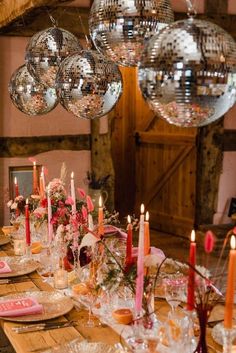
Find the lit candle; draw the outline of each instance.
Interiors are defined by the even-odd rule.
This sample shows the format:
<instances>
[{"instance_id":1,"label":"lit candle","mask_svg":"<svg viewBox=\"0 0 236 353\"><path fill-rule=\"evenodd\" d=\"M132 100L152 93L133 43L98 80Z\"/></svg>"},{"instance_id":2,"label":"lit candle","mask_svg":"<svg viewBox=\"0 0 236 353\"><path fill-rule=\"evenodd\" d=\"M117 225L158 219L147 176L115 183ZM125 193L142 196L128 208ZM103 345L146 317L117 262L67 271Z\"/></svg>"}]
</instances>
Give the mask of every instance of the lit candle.
<instances>
[{"instance_id":1,"label":"lit candle","mask_svg":"<svg viewBox=\"0 0 236 353\"><path fill-rule=\"evenodd\" d=\"M38 194L38 173L36 163L34 160L33 165L33 193L34 195Z\"/></svg>"},{"instance_id":2,"label":"lit candle","mask_svg":"<svg viewBox=\"0 0 236 353\"><path fill-rule=\"evenodd\" d=\"M72 208L72 213L75 214L76 210L76 202L75 191L74 176L74 172L72 172L71 175L71 197L73 201Z\"/></svg>"},{"instance_id":3,"label":"lit candle","mask_svg":"<svg viewBox=\"0 0 236 353\"><path fill-rule=\"evenodd\" d=\"M45 194L46 185L45 187L46 184L45 183L45 173L44 166L42 166L41 170L42 182L44 193ZM45 195L44 196L45 198Z\"/></svg>"},{"instance_id":4,"label":"lit candle","mask_svg":"<svg viewBox=\"0 0 236 353\"><path fill-rule=\"evenodd\" d=\"M150 252L150 236L149 219L149 212L147 211L145 216L144 229L144 254L145 256L149 254Z\"/></svg>"},{"instance_id":5,"label":"lit candle","mask_svg":"<svg viewBox=\"0 0 236 353\"><path fill-rule=\"evenodd\" d=\"M128 215L127 220L128 221L127 234L126 252L126 266L128 266L132 264L132 239L133 235L132 232L133 228L131 223L131 219L130 215Z\"/></svg>"},{"instance_id":6,"label":"lit candle","mask_svg":"<svg viewBox=\"0 0 236 353\"><path fill-rule=\"evenodd\" d=\"M99 201L98 218L98 235L100 236L104 235L104 227L103 220L104 222L103 206L103 201L102 196L99 197Z\"/></svg>"},{"instance_id":7,"label":"lit candle","mask_svg":"<svg viewBox=\"0 0 236 353\"><path fill-rule=\"evenodd\" d=\"M14 185L15 197L18 197L19 195L19 190L17 178L15 176L14 181Z\"/></svg>"},{"instance_id":8,"label":"lit candle","mask_svg":"<svg viewBox=\"0 0 236 353\"><path fill-rule=\"evenodd\" d=\"M30 229L29 212L29 210L28 199L26 199L25 212L25 224L26 240L26 245L29 246L31 245L31 240Z\"/></svg>"},{"instance_id":9,"label":"lit candle","mask_svg":"<svg viewBox=\"0 0 236 353\"><path fill-rule=\"evenodd\" d=\"M50 189L48 188L47 200L48 208L48 242L51 243L53 236L53 228L51 223L52 215L51 199L50 196Z\"/></svg>"},{"instance_id":10,"label":"lit candle","mask_svg":"<svg viewBox=\"0 0 236 353\"><path fill-rule=\"evenodd\" d=\"M45 191L43 183L43 174L41 171L40 178L40 185L39 183L40 189L39 187L40 191L40 198L42 201L45 197Z\"/></svg>"},{"instance_id":11,"label":"lit candle","mask_svg":"<svg viewBox=\"0 0 236 353\"><path fill-rule=\"evenodd\" d=\"M236 282L236 240L234 234L231 238L231 248L229 256L228 273L227 282L226 299L225 306L224 323L224 327L227 329L232 329L233 325L233 318L234 298Z\"/></svg>"},{"instance_id":12,"label":"lit candle","mask_svg":"<svg viewBox=\"0 0 236 353\"><path fill-rule=\"evenodd\" d=\"M137 270L136 287L135 308L136 314L137 316L141 315L142 307L143 290L144 282L144 206L142 203L141 207L141 211L139 227L139 238L138 249Z\"/></svg>"},{"instance_id":13,"label":"lit candle","mask_svg":"<svg viewBox=\"0 0 236 353\"><path fill-rule=\"evenodd\" d=\"M195 231L193 230L192 229L191 236L190 250L189 257L189 263L191 266L189 269L188 285L187 302L187 310L191 311L194 309L195 299L195 270L194 270L196 263L196 248L195 235Z\"/></svg>"}]
</instances>

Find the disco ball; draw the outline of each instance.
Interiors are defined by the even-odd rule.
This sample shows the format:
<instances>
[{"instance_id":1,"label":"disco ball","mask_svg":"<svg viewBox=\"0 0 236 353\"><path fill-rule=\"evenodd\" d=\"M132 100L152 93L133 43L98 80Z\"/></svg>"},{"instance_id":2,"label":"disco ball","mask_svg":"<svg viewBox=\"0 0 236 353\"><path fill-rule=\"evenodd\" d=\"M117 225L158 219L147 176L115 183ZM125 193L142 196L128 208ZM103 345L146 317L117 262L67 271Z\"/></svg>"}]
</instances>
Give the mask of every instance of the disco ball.
<instances>
[{"instance_id":1,"label":"disco ball","mask_svg":"<svg viewBox=\"0 0 236 353\"><path fill-rule=\"evenodd\" d=\"M76 116L81 118L92 119L97 117L101 117L109 112L116 104L122 92L122 78L118 66L111 62L106 60L102 55L95 51L88 50L78 54L72 55L63 61L58 72L56 80L56 86L60 100L60 102L64 108Z\"/></svg>"},{"instance_id":2,"label":"disco ball","mask_svg":"<svg viewBox=\"0 0 236 353\"><path fill-rule=\"evenodd\" d=\"M132 0L94 0L91 10L89 20L90 35L97 49L108 58L118 64L125 66L136 66L140 60L141 54L143 50L145 40L173 21L173 12L171 8L169 0L144 0L140 1Z\"/></svg>"},{"instance_id":3,"label":"disco ball","mask_svg":"<svg viewBox=\"0 0 236 353\"><path fill-rule=\"evenodd\" d=\"M51 27L47 29L39 32L34 35L31 39L26 49L26 57L25 57L28 69L32 76L47 86L54 87L56 75L60 64L68 55L81 52L82 48L77 38L71 33L61 28L55 27Z\"/></svg>"},{"instance_id":4,"label":"disco ball","mask_svg":"<svg viewBox=\"0 0 236 353\"><path fill-rule=\"evenodd\" d=\"M10 96L12 101L17 108L24 113L30 115L40 115L45 114L49 112L57 106L58 100L55 88L46 87L42 84L36 81L29 73L26 66L24 64L14 72L10 80L8 89L9 89Z\"/></svg>"},{"instance_id":5,"label":"disco ball","mask_svg":"<svg viewBox=\"0 0 236 353\"><path fill-rule=\"evenodd\" d=\"M147 45L144 51L139 68L139 84L144 97L147 101L152 109L161 117L170 123L178 126L189 127L194 127L206 125L216 120L224 115L231 107L235 103L236 81L236 44L231 36L215 24L205 21L190 18L176 22L169 27L164 29L159 36L154 36Z\"/></svg>"}]
</instances>

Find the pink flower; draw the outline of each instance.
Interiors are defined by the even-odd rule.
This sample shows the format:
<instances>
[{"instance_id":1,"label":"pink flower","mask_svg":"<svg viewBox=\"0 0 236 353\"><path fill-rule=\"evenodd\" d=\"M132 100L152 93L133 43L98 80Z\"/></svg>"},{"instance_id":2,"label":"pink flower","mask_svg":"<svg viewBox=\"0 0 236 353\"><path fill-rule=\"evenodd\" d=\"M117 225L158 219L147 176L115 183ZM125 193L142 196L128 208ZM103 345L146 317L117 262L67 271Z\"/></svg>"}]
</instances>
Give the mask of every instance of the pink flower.
<instances>
[{"instance_id":1,"label":"pink flower","mask_svg":"<svg viewBox=\"0 0 236 353\"><path fill-rule=\"evenodd\" d=\"M86 200L88 212L92 212L94 210L94 206L91 198L88 194L86 197Z\"/></svg>"},{"instance_id":2,"label":"pink flower","mask_svg":"<svg viewBox=\"0 0 236 353\"><path fill-rule=\"evenodd\" d=\"M85 221L86 220L87 220L88 213L86 208L83 204L81 211L82 211L82 215Z\"/></svg>"},{"instance_id":3,"label":"pink flower","mask_svg":"<svg viewBox=\"0 0 236 353\"><path fill-rule=\"evenodd\" d=\"M64 208L64 203L62 201L58 201L58 207L60 208Z\"/></svg>"},{"instance_id":4,"label":"pink flower","mask_svg":"<svg viewBox=\"0 0 236 353\"><path fill-rule=\"evenodd\" d=\"M66 200L65 203L67 205L71 205L71 207L74 203L73 199L69 196Z\"/></svg>"},{"instance_id":5,"label":"pink flower","mask_svg":"<svg viewBox=\"0 0 236 353\"><path fill-rule=\"evenodd\" d=\"M81 198L85 198L86 194L84 190L80 188L77 188L77 190Z\"/></svg>"},{"instance_id":6,"label":"pink flower","mask_svg":"<svg viewBox=\"0 0 236 353\"><path fill-rule=\"evenodd\" d=\"M205 236L205 240L204 244L205 252L207 253L211 253L213 250L215 242L215 237L212 231L207 231Z\"/></svg>"}]
</instances>

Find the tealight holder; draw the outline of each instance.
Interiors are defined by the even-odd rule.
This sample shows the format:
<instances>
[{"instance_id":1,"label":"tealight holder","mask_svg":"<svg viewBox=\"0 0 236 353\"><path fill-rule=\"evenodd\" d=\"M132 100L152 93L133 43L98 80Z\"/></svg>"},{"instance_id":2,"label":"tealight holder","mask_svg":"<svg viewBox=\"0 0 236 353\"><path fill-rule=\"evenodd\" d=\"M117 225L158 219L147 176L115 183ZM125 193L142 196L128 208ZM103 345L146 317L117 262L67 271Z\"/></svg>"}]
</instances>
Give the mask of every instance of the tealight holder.
<instances>
[{"instance_id":1,"label":"tealight holder","mask_svg":"<svg viewBox=\"0 0 236 353\"><path fill-rule=\"evenodd\" d=\"M56 270L54 274L54 288L59 289L64 289L68 287L68 272L65 270L61 268L57 270Z\"/></svg>"},{"instance_id":2,"label":"tealight holder","mask_svg":"<svg viewBox=\"0 0 236 353\"><path fill-rule=\"evenodd\" d=\"M231 329L225 328L222 324L222 329L223 345L223 353L232 353L233 350L232 345L234 338L235 340L236 335L236 331L235 329Z\"/></svg>"},{"instance_id":3,"label":"tealight holder","mask_svg":"<svg viewBox=\"0 0 236 353\"><path fill-rule=\"evenodd\" d=\"M14 254L17 256L21 256L25 255L26 251L26 246L25 239L14 239L13 242Z\"/></svg>"}]
</instances>

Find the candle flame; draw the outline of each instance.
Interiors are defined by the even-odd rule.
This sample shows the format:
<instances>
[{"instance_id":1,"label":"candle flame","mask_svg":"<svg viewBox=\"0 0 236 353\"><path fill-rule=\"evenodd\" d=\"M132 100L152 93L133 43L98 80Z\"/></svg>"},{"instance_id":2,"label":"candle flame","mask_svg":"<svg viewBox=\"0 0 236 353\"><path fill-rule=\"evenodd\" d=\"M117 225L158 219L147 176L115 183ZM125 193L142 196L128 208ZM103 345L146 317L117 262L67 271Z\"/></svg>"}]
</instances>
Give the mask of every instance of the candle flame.
<instances>
[{"instance_id":1,"label":"candle flame","mask_svg":"<svg viewBox=\"0 0 236 353\"><path fill-rule=\"evenodd\" d=\"M145 217L145 221L147 221L148 223L149 219L149 212L147 210Z\"/></svg>"},{"instance_id":2,"label":"candle flame","mask_svg":"<svg viewBox=\"0 0 236 353\"><path fill-rule=\"evenodd\" d=\"M42 166L41 170L41 174L44 174L44 166Z\"/></svg>"},{"instance_id":3,"label":"candle flame","mask_svg":"<svg viewBox=\"0 0 236 353\"><path fill-rule=\"evenodd\" d=\"M101 195L100 194L99 201L99 206L100 208L103 207L103 200Z\"/></svg>"},{"instance_id":4,"label":"candle flame","mask_svg":"<svg viewBox=\"0 0 236 353\"><path fill-rule=\"evenodd\" d=\"M192 230L191 235L191 242L195 242L196 237L195 232L195 230Z\"/></svg>"},{"instance_id":5,"label":"candle flame","mask_svg":"<svg viewBox=\"0 0 236 353\"><path fill-rule=\"evenodd\" d=\"M131 222L131 218L129 214L127 217L128 224L129 223L130 225Z\"/></svg>"},{"instance_id":6,"label":"candle flame","mask_svg":"<svg viewBox=\"0 0 236 353\"><path fill-rule=\"evenodd\" d=\"M36 166L36 161L33 161L33 165Z\"/></svg>"},{"instance_id":7,"label":"candle flame","mask_svg":"<svg viewBox=\"0 0 236 353\"><path fill-rule=\"evenodd\" d=\"M231 249L234 250L236 249L236 239L234 235L231 236L230 246L231 244Z\"/></svg>"},{"instance_id":8,"label":"candle flame","mask_svg":"<svg viewBox=\"0 0 236 353\"><path fill-rule=\"evenodd\" d=\"M28 197L26 200L26 205L28 205Z\"/></svg>"},{"instance_id":9,"label":"candle flame","mask_svg":"<svg viewBox=\"0 0 236 353\"><path fill-rule=\"evenodd\" d=\"M74 172L71 172L71 179L75 178L74 177Z\"/></svg>"},{"instance_id":10,"label":"candle flame","mask_svg":"<svg viewBox=\"0 0 236 353\"><path fill-rule=\"evenodd\" d=\"M17 177L14 177L14 184L17 185Z\"/></svg>"},{"instance_id":11,"label":"candle flame","mask_svg":"<svg viewBox=\"0 0 236 353\"><path fill-rule=\"evenodd\" d=\"M44 175L44 174L42 170L40 175L41 177L42 179Z\"/></svg>"},{"instance_id":12,"label":"candle flame","mask_svg":"<svg viewBox=\"0 0 236 353\"><path fill-rule=\"evenodd\" d=\"M141 204L141 209L140 207L141 213L142 214L144 214L145 209L144 204Z\"/></svg>"}]
</instances>

